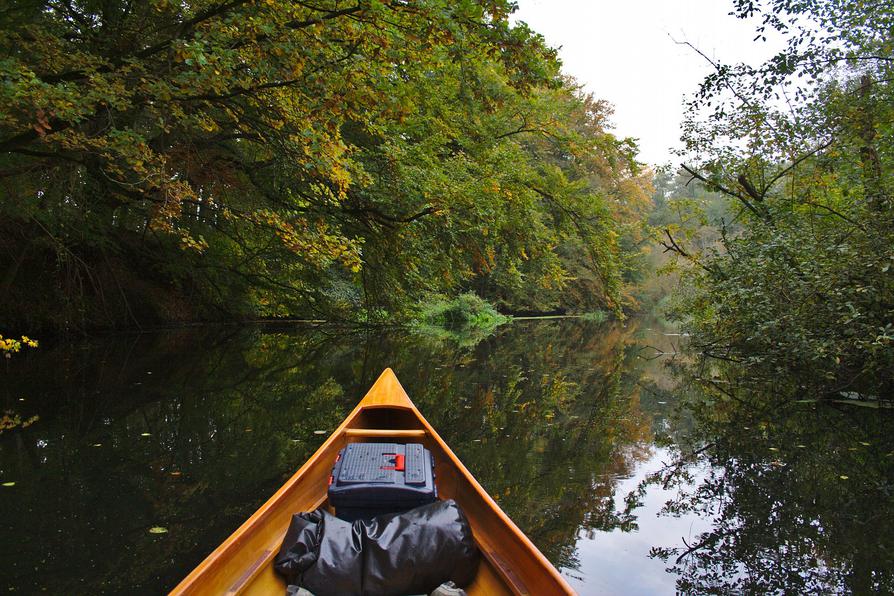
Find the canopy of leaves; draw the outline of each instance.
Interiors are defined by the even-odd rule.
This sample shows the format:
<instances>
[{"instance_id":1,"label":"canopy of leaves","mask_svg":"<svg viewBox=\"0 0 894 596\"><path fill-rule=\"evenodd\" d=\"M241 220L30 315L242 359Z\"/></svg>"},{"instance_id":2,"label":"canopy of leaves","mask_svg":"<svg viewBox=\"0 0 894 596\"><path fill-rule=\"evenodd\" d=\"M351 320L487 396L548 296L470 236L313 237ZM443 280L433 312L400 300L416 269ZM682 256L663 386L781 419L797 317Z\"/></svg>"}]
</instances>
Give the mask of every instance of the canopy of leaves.
<instances>
[{"instance_id":1,"label":"canopy of leaves","mask_svg":"<svg viewBox=\"0 0 894 596\"><path fill-rule=\"evenodd\" d=\"M14 0L0 12L0 171L3 250L8 256L0 282L7 324L70 326L242 315L383 316L396 315L425 292L476 288L493 300L538 307L557 304L566 288L579 287L573 300L617 308L621 306L624 264L617 238L644 195L633 144L606 133L608 106L585 96L561 76L555 52L523 24L509 24L512 2L475 0L278 2L251 0L114 2Z\"/></svg>"}]
</instances>

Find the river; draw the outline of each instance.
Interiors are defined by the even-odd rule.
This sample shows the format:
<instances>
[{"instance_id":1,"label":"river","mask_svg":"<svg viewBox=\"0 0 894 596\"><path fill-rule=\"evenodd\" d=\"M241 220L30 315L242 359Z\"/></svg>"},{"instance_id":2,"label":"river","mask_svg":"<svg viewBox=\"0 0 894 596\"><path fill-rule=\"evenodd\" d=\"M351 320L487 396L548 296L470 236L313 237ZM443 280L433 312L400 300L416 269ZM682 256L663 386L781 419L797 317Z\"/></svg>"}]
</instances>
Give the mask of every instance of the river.
<instances>
[{"instance_id":1,"label":"river","mask_svg":"<svg viewBox=\"0 0 894 596\"><path fill-rule=\"evenodd\" d=\"M0 591L7 593L160 593L174 586L305 461L353 407L385 367L392 367L415 403L494 498L581 593L650 594L739 590L883 591L894 584L893 456L889 416L865 409L803 407L778 419L766 417L713 437L689 416L674 413L683 390L672 371L682 337L652 319L597 323L574 319L516 320L484 338L427 335L398 330L363 332L308 326L210 327L116 336L42 347L8 362L0 391L3 409L35 423L0 433ZM677 468L673 462L691 451L698 453Z\"/></svg>"}]
</instances>

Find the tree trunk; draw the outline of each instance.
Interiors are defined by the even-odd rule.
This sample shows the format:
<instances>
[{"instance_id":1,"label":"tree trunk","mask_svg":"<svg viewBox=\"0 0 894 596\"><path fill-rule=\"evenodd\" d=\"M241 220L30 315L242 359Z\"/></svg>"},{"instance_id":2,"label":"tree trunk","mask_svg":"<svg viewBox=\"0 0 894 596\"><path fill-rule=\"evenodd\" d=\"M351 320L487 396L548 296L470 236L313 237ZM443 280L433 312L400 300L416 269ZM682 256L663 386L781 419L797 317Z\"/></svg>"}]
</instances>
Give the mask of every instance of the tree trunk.
<instances>
[{"instance_id":1,"label":"tree trunk","mask_svg":"<svg viewBox=\"0 0 894 596\"><path fill-rule=\"evenodd\" d=\"M31 242L26 242L22 247L18 254L8 268L3 278L2 285L0 285L0 296L7 296L12 287L19 271L31 246Z\"/></svg>"}]
</instances>

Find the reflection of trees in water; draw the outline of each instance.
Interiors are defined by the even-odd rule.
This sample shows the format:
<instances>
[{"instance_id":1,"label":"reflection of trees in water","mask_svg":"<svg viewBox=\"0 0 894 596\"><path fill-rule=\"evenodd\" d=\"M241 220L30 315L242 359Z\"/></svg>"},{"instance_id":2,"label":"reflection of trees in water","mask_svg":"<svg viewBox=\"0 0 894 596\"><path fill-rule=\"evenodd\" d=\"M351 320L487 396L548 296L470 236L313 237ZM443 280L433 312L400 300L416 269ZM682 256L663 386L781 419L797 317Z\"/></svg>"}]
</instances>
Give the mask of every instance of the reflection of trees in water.
<instances>
[{"instance_id":1,"label":"reflection of trees in water","mask_svg":"<svg viewBox=\"0 0 894 596\"><path fill-rule=\"evenodd\" d=\"M17 478L16 490L5 492L0 534L14 538L15 548L0 550L0 567L7 570L3 580L24 593L43 587L82 592L118 592L136 587L167 587L207 552L234 528L283 481L284 476L325 438L313 435L313 429L330 427L344 415L338 384L304 380L291 366L301 362L263 361L262 334L189 332L123 338L51 349L12 371L7 387L16 387L41 414L41 423L0 441L0 470ZM311 353L320 343L320 338L310 337L296 340ZM147 529L158 524L170 529L162 538L147 533Z\"/></svg>"},{"instance_id":2,"label":"reflection of trees in water","mask_svg":"<svg viewBox=\"0 0 894 596\"><path fill-rule=\"evenodd\" d=\"M227 535L315 450L368 388L384 367L393 366L415 402L487 489L555 563L574 567L574 546L579 532L634 527L634 519L615 508L615 486L648 452L651 422L639 411L640 362L633 347L635 325L601 325L570 321L514 323L481 342L464 344L396 332L364 335L324 329L192 330L111 339L43 350L16 364L7 385L27 395L42 420L36 426L0 438L0 468L17 478L16 490L4 493L6 514L0 514L2 534L16 537L17 549L0 551L0 566L11 571L4 580L21 591L41 588L109 592L138 588L155 591L171 586ZM160 537L146 531L158 524L170 531Z\"/></svg>"},{"instance_id":3,"label":"reflection of trees in water","mask_svg":"<svg viewBox=\"0 0 894 596\"><path fill-rule=\"evenodd\" d=\"M448 402L445 409L432 402L444 399L437 382L429 382L412 396L487 489L551 560L567 567L575 567L574 548L579 532L630 525L633 521L615 513L614 490L618 478L629 475L637 459L646 453L632 445L648 442L650 422L639 411L635 383L635 351L630 349L634 327L569 324L515 324L495 339L479 344L473 356L477 366L452 369L448 383L467 399L470 410L459 410ZM476 412L476 419L462 413Z\"/></svg>"},{"instance_id":4,"label":"reflection of trees in water","mask_svg":"<svg viewBox=\"0 0 894 596\"><path fill-rule=\"evenodd\" d=\"M854 408L798 404L781 406L770 401L757 405L737 401L738 395L726 386L726 398L703 402L693 410L697 421L691 434L679 444L682 453L700 453L652 477L651 482L679 486L684 492L665 508L668 514L694 514L711 521L712 527L687 544L653 549L653 553L669 563L669 570L679 575L677 587L683 593L889 593L894 592L894 438L891 434L891 414Z\"/></svg>"}]
</instances>

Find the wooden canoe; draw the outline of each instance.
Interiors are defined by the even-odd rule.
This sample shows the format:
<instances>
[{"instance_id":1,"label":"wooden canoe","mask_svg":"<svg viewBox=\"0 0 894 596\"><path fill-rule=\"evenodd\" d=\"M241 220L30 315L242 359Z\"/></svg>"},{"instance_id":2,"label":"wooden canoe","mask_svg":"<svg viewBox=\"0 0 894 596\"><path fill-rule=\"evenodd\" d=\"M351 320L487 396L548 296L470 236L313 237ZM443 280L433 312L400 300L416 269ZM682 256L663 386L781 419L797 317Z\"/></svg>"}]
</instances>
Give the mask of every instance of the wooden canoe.
<instances>
[{"instance_id":1,"label":"wooden canoe","mask_svg":"<svg viewBox=\"0 0 894 596\"><path fill-rule=\"evenodd\" d=\"M387 439L396 442L421 442L432 452L435 459L439 497L455 499L469 520L477 543L483 555L476 578L465 590L471 595L528 594L532 595L573 594L573 590L544 556L499 507L474 478L413 404L390 367L384 371L360 403L308 461L256 512L218 547L173 590L171 594L284 595L285 583L275 572L272 563L294 512L311 511L327 504L327 482L338 451L350 442Z\"/></svg>"}]
</instances>

